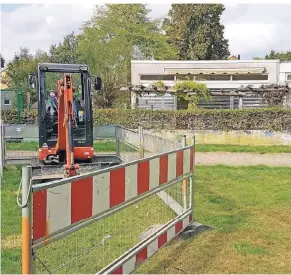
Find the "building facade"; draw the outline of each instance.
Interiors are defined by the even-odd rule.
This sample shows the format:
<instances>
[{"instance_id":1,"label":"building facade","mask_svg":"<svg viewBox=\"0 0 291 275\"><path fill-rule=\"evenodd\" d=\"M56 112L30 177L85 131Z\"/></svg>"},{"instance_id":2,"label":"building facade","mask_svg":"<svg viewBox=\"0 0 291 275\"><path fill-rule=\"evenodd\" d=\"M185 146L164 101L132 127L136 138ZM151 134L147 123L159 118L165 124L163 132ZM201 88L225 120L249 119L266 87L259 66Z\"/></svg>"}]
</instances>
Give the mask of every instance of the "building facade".
<instances>
[{"instance_id":1,"label":"building facade","mask_svg":"<svg viewBox=\"0 0 291 275\"><path fill-rule=\"evenodd\" d=\"M230 60L208 61L162 61L146 60L148 61L133 60L131 63L131 79L132 85L141 85L148 86L158 81L162 81L168 86L173 86L178 81L187 79L205 83L210 91L231 91L236 90L242 87L252 86L254 88L258 88L263 85L291 83L291 63L282 63L278 60ZM180 109L179 103L175 97L169 94L162 96L144 93L135 100L136 95L132 95L132 107L159 109ZM239 97L231 98L225 94L220 96L213 96L211 102L199 102L200 107L207 108L239 108ZM261 98L253 92L248 92L242 99L242 104L245 108L250 107L261 107L264 105Z\"/></svg>"}]
</instances>

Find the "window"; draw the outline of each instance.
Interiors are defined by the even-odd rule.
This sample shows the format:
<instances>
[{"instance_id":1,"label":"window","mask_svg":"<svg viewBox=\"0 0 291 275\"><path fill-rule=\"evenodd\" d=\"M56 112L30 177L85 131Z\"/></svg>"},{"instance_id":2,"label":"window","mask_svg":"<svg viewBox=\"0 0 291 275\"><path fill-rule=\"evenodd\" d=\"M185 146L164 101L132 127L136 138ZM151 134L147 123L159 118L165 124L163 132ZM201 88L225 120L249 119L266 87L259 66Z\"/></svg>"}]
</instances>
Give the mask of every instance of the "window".
<instances>
[{"instance_id":1,"label":"window","mask_svg":"<svg viewBox=\"0 0 291 275\"><path fill-rule=\"evenodd\" d=\"M11 105L11 99L4 99L4 105Z\"/></svg>"},{"instance_id":2,"label":"window","mask_svg":"<svg viewBox=\"0 0 291 275\"><path fill-rule=\"evenodd\" d=\"M248 74L244 75L233 75L232 78L233 81L253 81L268 80L268 75L252 74Z\"/></svg>"},{"instance_id":3,"label":"window","mask_svg":"<svg viewBox=\"0 0 291 275\"><path fill-rule=\"evenodd\" d=\"M188 74L177 74L176 76L176 80L179 81L190 80L194 80L194 75Z\"/></svg>"},{"instance_id":4,"label":"window","mask_svg":"<svg viewBox=\"0 0 291 275\"><path fill-rule=\"evenodd\" d=\"M201 75L195 75L195 80L198 81L230 81L230 75L218 75L212 74L214 75L199 74Z\"/></svg>"},{"instance_id":5,"label":"window","mask_svg":"<svg viewBox=\"0 0 291 275\"><path fill-rule=\"evenodd\" d=\"M288 74L286 80L288 81L286 82L291 82L291 74Z\"/></svg>"},{"instance_id":6,"label":"window","mask_svg":"<svg viewBox=\"0 0 291 275\"><path fill-rule=\"evenodd\" d=\"M140 80L155 81L174 81L174 75L140 75Z\"/></svg>"}]
</instances>

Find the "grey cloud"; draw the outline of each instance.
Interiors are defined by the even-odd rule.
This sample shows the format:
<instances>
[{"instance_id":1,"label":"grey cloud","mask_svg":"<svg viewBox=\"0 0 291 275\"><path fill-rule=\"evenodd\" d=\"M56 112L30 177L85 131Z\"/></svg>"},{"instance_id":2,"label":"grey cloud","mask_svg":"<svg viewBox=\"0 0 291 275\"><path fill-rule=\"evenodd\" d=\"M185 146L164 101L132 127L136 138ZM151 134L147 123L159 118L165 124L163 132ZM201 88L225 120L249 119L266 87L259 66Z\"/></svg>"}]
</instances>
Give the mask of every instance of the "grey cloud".
<instances>
[{"instance_id":1,"label":"grey cloud","mask_svg":"<svg viewBox=\"0 0 291 275\"><path fill-rule=\"evenodd\" d=\"M10 12L1 12L2 17L1 20L2 25L1 30L2 41L1 50L6 60L12 59L14 52L18 51L20 47L29 47L33 53L38 49L47 50L52 43L57 43L62 40L63 36L72 31L79 32L83 22L87 20L92 16L94 5L88 4L86 6L73 4L71 5L31 5L23 6ZM291 49L291 4L225 4L226 9L222 17L222 22L225 26L225 36L229 39L230 49L232 54L242 54L242 59L247 59L257 56L263 56L272 49L280 51L283 50ZM155 18L166 16L172 4L168 4L149 4L148 7L153 10L150 15Z\"/></svg>"}]
</instances>

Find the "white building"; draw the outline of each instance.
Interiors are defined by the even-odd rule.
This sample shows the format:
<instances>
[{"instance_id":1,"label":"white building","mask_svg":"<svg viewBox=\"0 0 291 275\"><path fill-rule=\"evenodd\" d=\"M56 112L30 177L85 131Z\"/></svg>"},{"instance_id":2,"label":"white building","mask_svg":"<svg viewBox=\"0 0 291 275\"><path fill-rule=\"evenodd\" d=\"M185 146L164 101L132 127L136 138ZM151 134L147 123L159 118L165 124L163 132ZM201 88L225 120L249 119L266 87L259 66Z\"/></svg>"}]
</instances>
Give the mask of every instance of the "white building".
<instances>
[{"instance_id":1,"label":"white building","mask_svg":"<svg viewBox=\"0 0 291 275\"><path fill-rule=\"evenodd\" d=\"M133 60L131 63L131 79L132 85L142 85L146 86L160 80L164 82L166 86L173 86L176 81L188 79L198 81L206 84L210 91L217 91L221 90L228 91L251 85L254 88L258 88L262 85L291 83L291 63L282 63L278 60L230 60L208 61L162 61L146 60L148 61ZM176 98L168 94L164 95L163 97L145 93L138 98L137 107L141 108L166 109L175 109L179 108L179 103ZM208 108L231 108L229 107L238 108L239 98L232 98L232 104L229 96L213 96L211 102L200 102L201 107ZM249 93L243 97L243 107L262 107L262 99L253 93ZM132 106L136 105L135 99L133 94L132 99Z\"/></svg>"},{"instance_id":2,"label":"white building","mask_svg":"<svg viewBox=\"0 0 291 275\"><path fill-rule=\"evenodd\" d=\"M291 62L282 62L280 63L279 72L279 83L282 84L286 83L291 84Z\"/></svg>"}]
</instances>

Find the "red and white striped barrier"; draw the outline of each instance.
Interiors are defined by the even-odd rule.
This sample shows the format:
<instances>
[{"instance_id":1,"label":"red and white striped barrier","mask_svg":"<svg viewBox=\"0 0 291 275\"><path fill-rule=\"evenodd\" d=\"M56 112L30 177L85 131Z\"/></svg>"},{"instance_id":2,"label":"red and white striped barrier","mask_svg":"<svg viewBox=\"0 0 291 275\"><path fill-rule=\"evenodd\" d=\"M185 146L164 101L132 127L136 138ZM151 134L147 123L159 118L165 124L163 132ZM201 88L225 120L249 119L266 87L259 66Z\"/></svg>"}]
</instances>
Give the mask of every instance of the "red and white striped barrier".
<instances>
[{"instance_id":1,"label":"red and white striped barrier","mask_svg":"<svg viewBox=\"0 0 291 275\"><path fill-rule=\"evenodd\" d=\"M134 251L128 256L123 259L118 259L116 264L112 264L108 267L98 273L99 274L132 274L138 267L140 265L146 261L151 257L161 248L171 241L171 240L185 229L192 221L192 214L188 214L186 217L181 220L178 220L168 228L160 232L159 235L143 245L141 245Z\"/></svg>"},{"instance_id":2,"label":"red and white striped barrier","mask_svg":"<svg viewBox=\"0 0 291 275\"><path fill-rule=\"evenodd\" d=\"M56 186L39 191L33 192L33 242L68 227L79 221L90 218L111 209L160 186L168 183L192 172L194 168L194 148L191 146L152 158L142 160L124 165L120 165L93 176Z\"/></svg>"}]
</instances>

